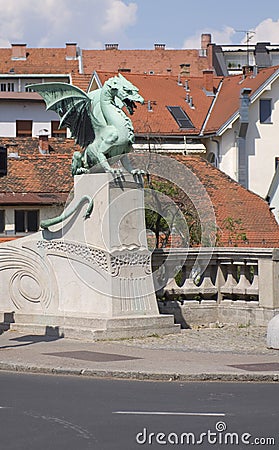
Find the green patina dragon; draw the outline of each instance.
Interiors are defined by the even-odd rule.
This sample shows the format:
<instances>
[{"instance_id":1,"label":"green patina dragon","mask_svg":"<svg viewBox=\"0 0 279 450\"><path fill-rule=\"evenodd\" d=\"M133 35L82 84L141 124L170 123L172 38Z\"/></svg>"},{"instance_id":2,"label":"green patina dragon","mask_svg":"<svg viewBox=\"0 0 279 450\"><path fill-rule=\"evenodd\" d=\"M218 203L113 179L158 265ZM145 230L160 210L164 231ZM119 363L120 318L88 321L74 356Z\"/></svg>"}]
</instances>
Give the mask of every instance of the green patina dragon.
<instances>
[{"instance_id":1,"label":"green patina dragon","mask_svg":"<svg viewBox=\"0 0 279 450\"><path fill-rule=\"evenodd\" d=\"M124 105L132 116L136 107L136 102L143 104L145 100L140 96L138 88L119 73L106 81L102 87L91 92L87 93L75 86L65 83L50 83L34 84L27 86L30 90L40 93L46 104L46 109L55 111L60 117L60 127L68 127L74 140L82 148L82 152L74 152L72 160L72 176L92 172L110 172L119 176L122 170L112 168L110 164L120 160L124 168L130 173L139 177L143 174L143 170L133 169L127 155L133 148L133 144L135 140L132 122L122 109ZM46 229L50 226L61 222L73 214L85 199L81 199L79 203L67 213L64 213L56 218L41 222L41 227ZM84 217L89 217L93 208L93 200L85 198L90 202Z\"/></svg>"},{"instance_id":2,"label":"green patina dragon","mask_svg":"<svg viewBox=\"0 0 279 450\"><path fill-rule=\"evenodd\" d=\"M122 109L124 105L132 116L137 102L143 104L144 100L139 94L139 89L120 74L107 80L101 88L87 93L75 86L64 83L46 83L29 85L28 87L42 96L46 103L46 109L55 111L60 117L60 127L68 127L77 144L81 146L83 152L74 152L72 162L72 174L77 175L88 172L93 168L97 171L113 172L119 172L111 166L114 162L120 160L127 171L133 174L138 174L138 170L131 167L127 155L132 149L134 141L134 129L131 121Z\"/></svg>"}]
</instances>

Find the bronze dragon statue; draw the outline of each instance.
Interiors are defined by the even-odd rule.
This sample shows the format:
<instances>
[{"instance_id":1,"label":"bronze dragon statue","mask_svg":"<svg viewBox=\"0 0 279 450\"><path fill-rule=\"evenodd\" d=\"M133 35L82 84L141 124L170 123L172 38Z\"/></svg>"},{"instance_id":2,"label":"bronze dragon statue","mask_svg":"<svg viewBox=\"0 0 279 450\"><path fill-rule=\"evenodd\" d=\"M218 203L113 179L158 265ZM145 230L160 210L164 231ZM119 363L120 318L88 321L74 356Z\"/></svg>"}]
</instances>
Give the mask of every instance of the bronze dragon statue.
<instances>
[{"instance_id":1,"label":"bronze dragon statue","mask_svg":"<svg viewBox=\"0 0 279 450\"><path fill-rule=\"evenodd\" d=\"M95 171L110 172L118 176L122 170L112 168L110 164L120 160L123 166L129 173L139 177L145 172L137 169L133 169L127 155L133 148L133 144L135 140L132 122L122 109L124 105L132 116L137 102L143 104L145 100L140 96L138 88L119 73L106 81L102 87L91 92L87 93L75 86L65 83L50 83L34 84L27 86L30 90L40 93L46 104L46 109L55 111L60 117L60 127L68 127L74 140L82 148L82 152L74 152L72 160L72 176ZM62 222L76 211L80 204L80 201L75 207L55 218L41 222L41 227L47 229L52 225ZM93 200L85 196L81 201L88 200L89 204L84 218L89 217L93 209Z\"/></svg>"},{"instance_id":2,"label":"bronze dragon statue","mask_svg":"<svg viewBox=\"0 0 279 450\"><path fill-rule=\"evenodd\" d=\"M131 151L135 139L132 122L122 109L124 105L132 116L137 102L143 104L145 100L140 96L138 88L120 74L107 80L101 88L88 93L75 86L64 83L46 83L29 85L28 87L42 96L46 103L46 109L55 111L60 117L60 127L68 127L77 144L81 146L83 152L74 152L72 162L72 174L76 175L89 172L93 168L97 170L114 173L116 170L111 167L114 162L120 160L125 169L132 174L137 173L137 170L132 168L126 155Z\"/></svg>"}]
</instances>

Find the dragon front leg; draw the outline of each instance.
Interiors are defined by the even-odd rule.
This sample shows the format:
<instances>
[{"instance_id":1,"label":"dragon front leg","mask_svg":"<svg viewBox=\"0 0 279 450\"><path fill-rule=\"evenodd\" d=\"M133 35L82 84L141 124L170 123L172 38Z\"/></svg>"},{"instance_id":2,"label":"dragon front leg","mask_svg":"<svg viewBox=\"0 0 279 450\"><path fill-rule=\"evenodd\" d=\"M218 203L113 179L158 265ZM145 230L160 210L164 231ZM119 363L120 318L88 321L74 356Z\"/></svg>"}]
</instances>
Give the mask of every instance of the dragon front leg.
<instances>
[{"instance_id":1,"label":"dragon front leg","mask_svg":"<svg viewBox=\"0 0 279 450\"><path fill-rule=\"evenodd\" d=\"M137 181L141 184L143 184L142 176L147 175L147 173L145 170L139 169L134 169L127 155L128 154L124 154L121 159L121 162L124 168L130 173L131 173L136 180Z\"/></svg>"},{"instance_id":2,"label":"dragon front leg","mask_svg":"<svg viewBox=\"0 0 279 450\"><path fill-rule=\"evenodd\" d=\"M73 153L71 169L72 176L78 175L89 172L89 168L85 166L87 166L88 165L84 163L84 154L83 154L78 151L77 151Z\"/></svg>"}]
</instances>

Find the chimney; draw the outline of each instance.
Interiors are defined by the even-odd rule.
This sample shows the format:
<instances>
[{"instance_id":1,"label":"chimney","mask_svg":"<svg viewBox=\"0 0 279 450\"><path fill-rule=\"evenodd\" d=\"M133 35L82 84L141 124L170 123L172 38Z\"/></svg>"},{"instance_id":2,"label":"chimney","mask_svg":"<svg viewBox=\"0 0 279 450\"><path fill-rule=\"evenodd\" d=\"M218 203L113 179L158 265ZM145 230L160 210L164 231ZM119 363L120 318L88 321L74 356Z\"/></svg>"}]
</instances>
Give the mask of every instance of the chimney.
<instances>
[{"instance_id":1,"label":"chimney","mask_svg":"<svg viewBox=\"0 0 279 450\"><path fill-rule=\"evenodd\" d=\"M154 46L154 50L165 50L165 46L167 45L163 44L155 43Z\"/></svg>"},{"instance_id":2,"label":"chimney","mask_svg":"<svg viewBox=\"0 0 279 450\"><path fill-rule=\"evenodd\" d=\"M202 55L200 56L207 56L207 49L209 44L211 44L211 34L209 33L204 33L202 34L201 35L201 45Z\"/></svg>"},{"instance_id":3,"label":"chimney","mask_svg":"<svg viewBox=\"0 0 279 450\"><path fill-rule=\"evenodd\" d=\"M248 125L249 125L249 106L251 101L250 100L251 88L244 88L241 90L240 103L240 107L239 111L240 115L239 125L240 123L239 130L239 137L244 138L246 137Z\"/></svg>"},{"instance_id":4,"label":"chimney","mask_svg":"<svg viewBox=\"0 0 279 450\"><path fill-rule=\"evenodd\" d=\"M213 70L209 69L205 70L203 70L203 78L204 88L206 92L208 92L212 93L213 91L214 86L213 83Z\"/></svg>"},{"instance_id":5,"label":"chimney","mask_svg":"<svg viewBox=\"0 0 279 450\"><path fill-rule=\"evenodd\" d=\"M107 43L109 44L105 44L105 50L118 50L118 44L116 43L112 44L114 43Z\"/></svg>"},{"instance_id":6,"label":"chimney","mask_svg":"<svg viewBox=\"0 0 279 450\"><path fill-rule=\"evenodd\" d=\"M39 145L38 143L39 151L42 154L48 154L49 152L49 143L48 138L49 134L47 129L43 129L39 130L39 136L38 134L39 140Z\"/></svg>"},{"instance_id":7,"label":"chimney","mask_svg":"<svg viewBox=\"0 0 279 450\"><path fill-rule=\"evenodd\" d=\"M75 60L77 57L77 43L66 43L66 60Z\"/></svg>"},{"instance_id":8,"label":"chimney","mask_svg":"<svg viewBox=\"0 0 279 450\"><path fill-rule=\"evenodd\" d=\"M190 64L188 63L184 63L180 64L180 74L181 76L185 76L190 75Z\"/></svg>"},{"instance_id":9,"label":"chimney","mask_svg":"<svg viewBox=\"0 0 279 450\"><path fill-rule=\"evenodd\" d=\"M181 82L181 76L182 75L178 74L178 78L177 83L180 87L181 86L184 84Z\"/></svg>"},{"instance_id":10,"label":"chimney","mask_svg":"<svg viewBox=\"0 0 279 450\"><path fill-rule=\"evenodd\" d=\"M214 66L213 60L214 58L214 53L213 48L215 48L215 44L210 43L207 48L207 60L208 68L213 68L216 73Z\"/></svg>"},{"instance_id":11,"label":"chimney","mask_svg":"<svg viewBox=\"0 0 279 450\"><path fill-rule=\"evenodd\" d=\"M11 59L14 60L26 60L27 55L26 52L26 44L11 44L12 48L12 54Z\"/></svg>"}]
</instances>

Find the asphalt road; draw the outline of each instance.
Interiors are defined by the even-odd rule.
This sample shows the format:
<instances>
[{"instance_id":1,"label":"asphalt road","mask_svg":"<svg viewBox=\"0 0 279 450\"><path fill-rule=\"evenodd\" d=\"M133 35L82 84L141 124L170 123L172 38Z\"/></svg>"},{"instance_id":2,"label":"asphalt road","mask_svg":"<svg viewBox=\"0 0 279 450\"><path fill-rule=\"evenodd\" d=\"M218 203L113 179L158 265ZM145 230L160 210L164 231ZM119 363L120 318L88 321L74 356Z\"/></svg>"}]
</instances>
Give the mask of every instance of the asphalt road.
<instances>
[{"instance_id":1,"label":"asphalt road","mask_svg":"<svg viewBox=\"0 0 279 450\"><path fill-rule=\"evenodd\" d=\"M0 449L11 450L81 450L89 449L106 450L122 450L172 448L232 448L245 449L256 446L260 448L278 448L279 442L278 416L279 408L279 386L275 383L201 383L149 382L114 380L107 380L73 377L30 375L1 372L0 377Z\"/></svg>"}]
</instances>

